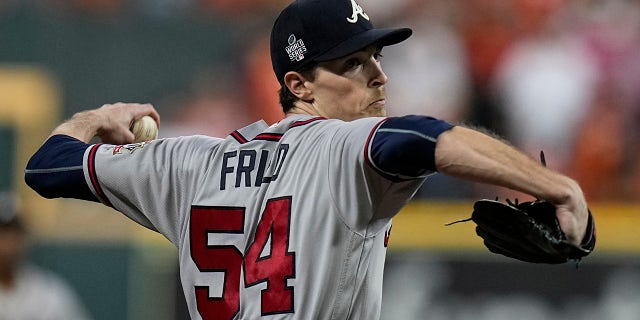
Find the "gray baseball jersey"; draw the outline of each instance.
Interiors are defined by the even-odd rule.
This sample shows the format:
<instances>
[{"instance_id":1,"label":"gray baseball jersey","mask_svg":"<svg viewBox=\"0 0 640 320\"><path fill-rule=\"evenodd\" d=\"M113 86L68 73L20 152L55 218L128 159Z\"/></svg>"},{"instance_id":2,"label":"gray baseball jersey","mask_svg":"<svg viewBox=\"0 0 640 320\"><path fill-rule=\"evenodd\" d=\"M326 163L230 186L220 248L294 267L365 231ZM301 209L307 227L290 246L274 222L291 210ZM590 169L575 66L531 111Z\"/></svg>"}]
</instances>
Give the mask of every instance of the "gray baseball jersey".
<instances>
[{"instance_id":1,"label":"gray baseball jersey","mask_svg":"<svg viewBox=\"0 0 640 320\"><path fill-rule=\"evenodd\" d=\"M85 177L95 196L137 222L162 234L178 247L181 281L192 319L255 319L264 316L268 319L378 319L380 312L383 270L392 217L404 206L425 179L421 178L393 182L385 177L369 162L370 152L369 143L384 118L366 118L350 122L300 115L296 114L270 127L261 121L234 132L224 139L201 136L170 138L123 146L93 145L84 154Z\"/></svg>"}]
</instances>

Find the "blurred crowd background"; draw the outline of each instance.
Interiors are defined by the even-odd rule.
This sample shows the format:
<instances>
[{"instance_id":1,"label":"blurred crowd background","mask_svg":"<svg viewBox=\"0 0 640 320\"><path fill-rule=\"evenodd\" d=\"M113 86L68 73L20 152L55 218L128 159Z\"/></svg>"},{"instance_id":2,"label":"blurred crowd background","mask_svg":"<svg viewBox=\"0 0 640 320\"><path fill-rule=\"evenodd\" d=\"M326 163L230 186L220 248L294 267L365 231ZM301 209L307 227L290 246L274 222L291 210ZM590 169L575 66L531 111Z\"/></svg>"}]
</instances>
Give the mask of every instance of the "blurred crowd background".
<instances>
[{"instance_id":1,"label":"blurred crowd background","mask_svg":"<svg viewBox=\"0 0 640 320\"><path fill-rule=\"evenodd\" d=\"M389 115L424 114L475 127L486 128L535 157L543 150L549 166L578 180L592 203L637 203L640 198L640 82L640 0L358 0L376 26L411 27L415 32L407 42L383 49L383 67L390 79L387 89ZM56 123L78 111L118 101L153 103L162 115L161 137L192 134L223 135L262 118L272 124L283 117L277 98L278 84L273 74L269 56L269 35L273 19L290 0L0 0L0 73L21 66L36 67L54 82L61 110L42 135L33 138L40 142ZM394 252L391 240L383 319L640 319L638 245L606 252L617 259L591 259L592 268L582 273L563 273L566 269L536 268L486 259L486 253L432 252L426 251ZM52 234L37 234L32 256L35 261L65 275L76 287L95 319L178 319L185 318L173 252L157 242L118 241L122 233L107 230L123 225L98 213L101 209L48 201L60 215L41 213L36 221ZM509 192L434 175L417 194L415 199L435 201L468 201L479 197L512 196ZM57 240L56 232L73 234L84 228L94 233L89 243ZM12 145L11 122L0 121L0 147ZM11 181L12 175L0 170L0 189L23 189L22 181ZM566 296L546 299L552 286L567 288ZM3 160L0 169L23 170L24 163ZM519 288L531 289L514 296L499 295ZM514 282L502 282L496 271L503 275L513 274ZM518 274L533 276L526 284ZM28 155L35 150L13 150ZM625 243L635 242L628 234ZM594 281L586 284L582 275ZM41 105L32 105L36 114Z\"/></svg>"},{"instance_id":2,"label":"blurred crowd background","mask_svg":"<svg viewBox=\"0 0 640 320\"><path fill-rule=\"evenodd\" d=\"M631 0L361 0L377 26L409 26L416 32L410 40L397 46L387 48L383 66L390 78L388 89L390 115L427 114L454 122L488 128L534 156L544 149L550 166L569 174L581 182L590 200L637 200L640 195L640 149L636 148L640 135L640 2ZM279 88L271 70L268 49L268 38L272 21L288 0L1 0L0 5L0 62L39 64L61 82L66 117L76 111L118 101L151 102L160 110L164 123L162 132L165 136L196 133L221 135L259 119L272 123L282 117L275 92ZM419 197L467 197L478 194L474 188L444 179L429 184Z\"/></svg>"}]
</instances>

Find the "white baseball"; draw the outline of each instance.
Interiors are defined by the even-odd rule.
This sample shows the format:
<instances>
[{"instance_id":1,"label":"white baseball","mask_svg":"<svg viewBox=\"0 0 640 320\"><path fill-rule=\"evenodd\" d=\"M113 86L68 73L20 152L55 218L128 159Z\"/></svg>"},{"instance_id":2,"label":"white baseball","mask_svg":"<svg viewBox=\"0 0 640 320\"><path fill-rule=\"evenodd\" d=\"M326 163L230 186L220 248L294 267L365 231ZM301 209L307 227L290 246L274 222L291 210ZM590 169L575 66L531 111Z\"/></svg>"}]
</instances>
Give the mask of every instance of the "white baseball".
<instances>
[{"instance_id":1,"label":"white baseball","mask_svg":"<svg viewBox=\"0 0 640 320\"><path fill-rule=\"evenodd\" d=\"M157 125L155 121L152 117L147 115L135 121L131 127L131 131L135 137L135 142L140 142L152 140L156 139L158 134L158 129Z\"/></svg>"}]
</instances>

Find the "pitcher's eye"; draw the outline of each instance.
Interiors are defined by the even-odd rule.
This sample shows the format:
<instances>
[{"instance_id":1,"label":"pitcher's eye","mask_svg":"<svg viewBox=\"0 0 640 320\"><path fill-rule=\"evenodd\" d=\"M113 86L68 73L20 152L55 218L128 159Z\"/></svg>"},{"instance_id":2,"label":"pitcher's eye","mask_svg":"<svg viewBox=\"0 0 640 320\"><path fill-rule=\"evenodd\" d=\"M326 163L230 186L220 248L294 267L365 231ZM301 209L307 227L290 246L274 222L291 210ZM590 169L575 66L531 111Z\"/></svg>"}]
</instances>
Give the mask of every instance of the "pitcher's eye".
<instances>
[{"instance_id":1,"label":"pitcher's eye","mask_svg":"<svg viewBox=\"0 0 640 320\"><path fill-rule=\"evenodd\" d=\"M346 70L350 70L355 68L362 64L360 60L357 58L352 58L345 61L344 66Z\"/></svg>"}]
</instances>

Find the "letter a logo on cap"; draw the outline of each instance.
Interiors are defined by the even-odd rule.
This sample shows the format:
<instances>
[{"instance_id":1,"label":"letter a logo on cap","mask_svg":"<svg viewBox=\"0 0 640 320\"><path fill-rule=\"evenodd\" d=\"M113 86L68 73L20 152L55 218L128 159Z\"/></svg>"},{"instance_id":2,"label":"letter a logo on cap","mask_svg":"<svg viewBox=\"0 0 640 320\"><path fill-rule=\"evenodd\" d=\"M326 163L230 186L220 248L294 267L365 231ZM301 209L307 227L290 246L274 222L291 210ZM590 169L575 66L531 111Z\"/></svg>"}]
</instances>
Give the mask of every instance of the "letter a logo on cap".
<instances>
[{"instance_id":1,"label":"letter a logo on cap","mask_svg":"<svg viewBox=\"0 0 640 320\"><path fill-rule=\"evenodd\" d=\"M351 0L352 8L353 12L350 18L347 18L347 21L351 23L356 23L358 20L358 15L360 15L367 20L369 20L368 16L364 11L361 6L358 5L355 1L356 0Z\"/></svg>"}]
</instances>

